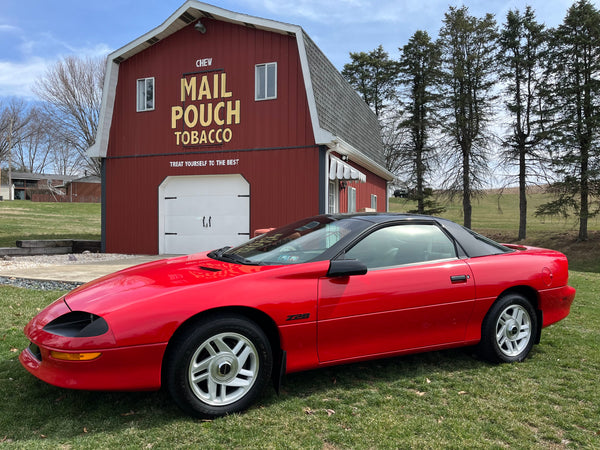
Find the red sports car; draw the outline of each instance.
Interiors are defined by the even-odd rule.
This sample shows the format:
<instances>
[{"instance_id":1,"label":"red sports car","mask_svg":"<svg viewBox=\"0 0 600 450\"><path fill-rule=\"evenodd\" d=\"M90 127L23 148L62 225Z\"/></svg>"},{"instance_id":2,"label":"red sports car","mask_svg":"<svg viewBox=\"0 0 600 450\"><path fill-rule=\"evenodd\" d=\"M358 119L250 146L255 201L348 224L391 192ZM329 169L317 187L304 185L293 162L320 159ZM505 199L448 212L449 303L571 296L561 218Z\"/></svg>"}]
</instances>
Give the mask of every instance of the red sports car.
<instances>
[{"instance_id":1,"label":"red sports car","mask_svg":"<svg viewBox=\"0 0 600 450\"><path fill-rule=\"evenodd\" d=\"M19 356L24 367L36 377L59 387L92 390L153 390L164 386L182 410L197 417L214 417L243 410L253 403L272 378L277 390L285 373L369 359L477 344L481 355L494 362L522 361L540 339L541 329L568 316L576 291L568 285L568 264L565 255L552 250L499 244L445 219L423 216L386 214L318 215L271 231L236 247L158 261L127 269L83 285L47 307L26 326L25 333L32 343Z\"/></svg>"}]
</instances>

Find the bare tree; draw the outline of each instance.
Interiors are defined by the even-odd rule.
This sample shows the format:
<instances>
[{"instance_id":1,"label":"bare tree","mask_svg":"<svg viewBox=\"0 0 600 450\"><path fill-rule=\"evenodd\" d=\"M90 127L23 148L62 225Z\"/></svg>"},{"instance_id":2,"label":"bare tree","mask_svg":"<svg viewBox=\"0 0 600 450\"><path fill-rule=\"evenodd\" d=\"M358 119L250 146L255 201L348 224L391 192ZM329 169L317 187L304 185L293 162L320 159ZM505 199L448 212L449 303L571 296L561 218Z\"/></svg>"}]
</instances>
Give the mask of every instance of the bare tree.
<instances>
[{"instance_id":1,"label":"bare tree","mask_svg":"<svg viewBox=\"0 0 600 450\"><path fill-rule=\"evenodd\" d=\"M44 77L37 81L33 91L46 103L48 113L59 126L58 130L62 131L64 136L59 140L72 146L90 171L99 175L99 167L98 162L90 160L85 153L88 148L94 144L99 118L103 83L105 71L105 58L88 58L84 59L73 56L68 56L51 67L46 73Z\"/></svg>"},{"instance_id":2,"label":"bare tree","mask_svg":"<svg viewBox=\"0 0 600 450\"><path fill-rule=\"evenodd\" d=\"M15 165L21 170L34 173L42 173L46 170L49 159L53 149L53 141L50 132L52 129L48 116L39 108L34 106L29 110L27 123L22 129L21 137L13 148L13 160Z\"/></svg>"},{"instance_id":3,"label":"bare tree","mask_svg":"<svg viewBox=\"0 0 600 450\"><path fill-rule=\"evenodd\" d=\"M12 99L6 104L0 104L0 161L5 161L8 166L9 152L9 147L15 147L23 137L23 129L27 126L29 119L29 115L27 110L27 106L23 100L19 99Z\"/></svg>"}]
</instances>

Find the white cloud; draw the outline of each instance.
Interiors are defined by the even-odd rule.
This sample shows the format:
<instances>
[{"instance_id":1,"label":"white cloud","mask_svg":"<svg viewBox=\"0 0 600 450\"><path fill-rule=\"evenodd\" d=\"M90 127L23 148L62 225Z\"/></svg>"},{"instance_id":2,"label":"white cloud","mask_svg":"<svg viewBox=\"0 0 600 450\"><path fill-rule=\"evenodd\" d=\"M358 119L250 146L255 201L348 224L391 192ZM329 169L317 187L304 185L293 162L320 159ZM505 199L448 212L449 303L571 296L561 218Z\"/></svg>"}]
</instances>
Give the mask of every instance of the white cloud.
<instances>
[{"instance_id":1,"label":"white cloud","mask_svg":"<svg viewBox=\"0 0 600 450\"><path fill-rule=\"evenodd\" d=\"M18 53L10 60L0 60L0 97L9 96L23 97L28 100L35 100L36 96L33 92L33 87L36 81L43 77L50 67L64 57L71 55L82 57L100 57L105 56L113 50L105 43L98 43L91 45L74 45L56 38L48 33L41 33L26 39L20 32L20 42L17 47Z\"/></svg>"},{"instance_id":2,"label":"white cloud","mask_svg":"<svg viewBox=\"0 0 600 450\"><path fill-rule=\"evenodd\" d=\"M0 97L9 96L22 97L28 100L35 100L35 95L33 94L32 87L36 80L42 76L50 65L50 61L38 57L34 57L24 62L0 61Z\"/></svg>"},{"instance_id":3,"label":"white cloud","mask_svg":"<svg viewBox=\"0 0 600 450\"><path fill-rule=\"evenodd\" d=\"M21 31L18 27L12 25L4 24L0 24L0 32L5 33L3 32L9 33L13 33L17 32L17 33Z\"/></svg>"}]
</instances>

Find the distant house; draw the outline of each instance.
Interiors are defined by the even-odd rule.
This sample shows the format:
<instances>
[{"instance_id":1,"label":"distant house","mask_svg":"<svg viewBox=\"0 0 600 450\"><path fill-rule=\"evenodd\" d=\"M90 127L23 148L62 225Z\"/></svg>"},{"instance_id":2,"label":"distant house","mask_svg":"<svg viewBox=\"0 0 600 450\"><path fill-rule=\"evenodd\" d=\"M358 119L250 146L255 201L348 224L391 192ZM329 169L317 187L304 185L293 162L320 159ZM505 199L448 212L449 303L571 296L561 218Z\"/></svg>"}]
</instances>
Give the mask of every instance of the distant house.
<instances>
[{"instance_id":1,"label":"distant house","mask_svg":"<svg viewBox=\"0 0 600 450\"><path fill-rule=\"evenodd\" d=\"M53 174L42 174L23 172L13 172L11 175L11 180L14 187L14 200L30 200L36 202L82 202L99 203L101 200L101 182L99 177L93 176L87 176L83 177ZM8 200L8 185L3 199Z\"/></svg>"},{"instance_id":2,"label":"distant house","mask_svg":"<svg viewBox=\"0 0 600 450\"><path fill-rule=\"evenodd\" d=\"M43 174L23 172L12 172L11 177L11 181L14 188L14 200L32 200L33 195L39 193L48 194L49 197L56 196L62 196L66 193L58 187L77 178L77 176L72 176L53 174Z\"/></svg>"}]
</instances>

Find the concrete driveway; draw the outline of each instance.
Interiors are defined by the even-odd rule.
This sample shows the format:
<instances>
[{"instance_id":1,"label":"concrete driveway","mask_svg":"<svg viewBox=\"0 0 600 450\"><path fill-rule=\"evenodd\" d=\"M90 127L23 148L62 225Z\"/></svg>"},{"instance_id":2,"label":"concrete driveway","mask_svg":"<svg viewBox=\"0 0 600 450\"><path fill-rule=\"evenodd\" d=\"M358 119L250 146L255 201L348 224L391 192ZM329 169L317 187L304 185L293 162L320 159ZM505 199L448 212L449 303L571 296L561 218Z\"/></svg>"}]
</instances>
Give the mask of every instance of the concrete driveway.
<instances>
[{"instance_id":1,"label":"concrete driveway","mask_svg":"<svg viewBox=\"0 0 600 450\"><path fill-rule=\"evenodd\" d=\"M75 264L58 264L27 267L8 267L0 270L0 276L42 280L73 282L77 282L84 283L103 276L135 265L166 258L166 255L142 255L138 256L132 256L103 261L82 262Z\"/></svg>"}]
</instances>

